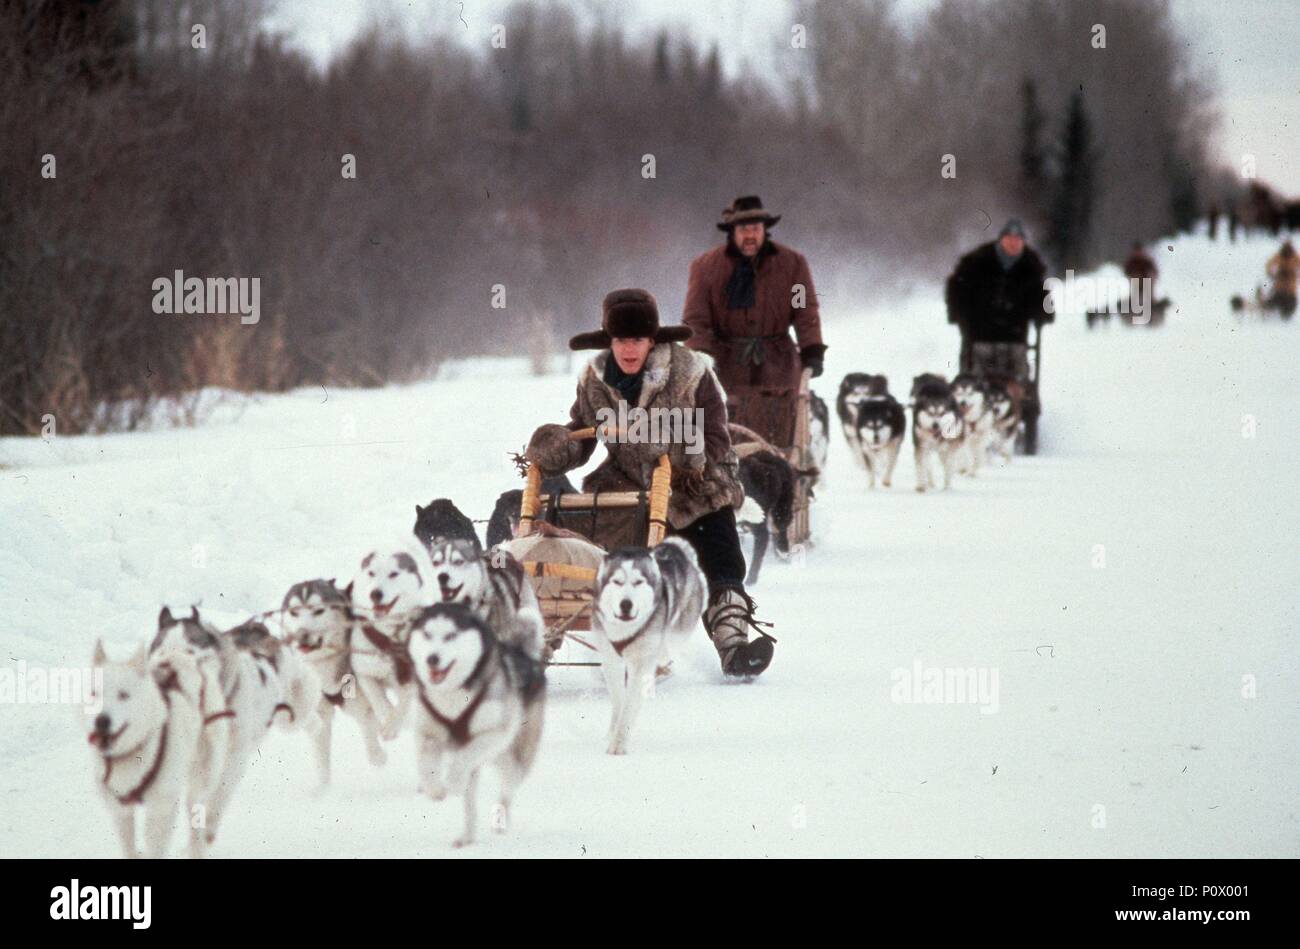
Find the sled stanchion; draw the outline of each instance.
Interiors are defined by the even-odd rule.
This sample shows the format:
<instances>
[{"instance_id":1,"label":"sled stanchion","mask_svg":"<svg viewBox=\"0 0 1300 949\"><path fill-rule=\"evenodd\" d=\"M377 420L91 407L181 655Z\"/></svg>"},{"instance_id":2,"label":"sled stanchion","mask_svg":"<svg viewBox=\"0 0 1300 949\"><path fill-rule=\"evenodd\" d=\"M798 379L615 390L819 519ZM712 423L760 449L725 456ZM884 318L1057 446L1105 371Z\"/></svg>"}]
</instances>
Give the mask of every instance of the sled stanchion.
<instances>
[{"instance_id":1,"label":"sled stanchion","mask_svg":"<svg viewBox=\"0 0 1300 949\"><path fill-rule=\"evenodd\" d=\"M526 482L521 502L519 521L515 536L520 537L526 537L532 532L533 522L537 512L540 493L541 475L537 466L529 464L526 476Z\"/></svg>"},{"instance_id":2,"label":"sled stanchion","mask_svg":"<svg viewBox=\"0 0 1300 949\"><path fill-rule=\"evenodd\" d=\"M796 413L793 437L793 444L789 450L788 459L799 473L810 468L809 448L810 435L809 418L811 403L810 389L812 374L811 369L804 368L801 373L799 387L796 398ZM800 476L796 478L793 518L787 533L788 542L803 543L809 539L811 531L808 490L805 478Z\"/></svg>"},{"instance_id":3,"label":"sled stanchion","mask_svg":"<svg viewBox=\"0 0 1300 949\"><path fill-rule=\"evenodd\" d=\"M661 456L652 477L650 496L648 546L653 547L662 541L666 533L666 516L669 497L671 493L671 464L666 454Z\"/></svg>"}]
</instances>

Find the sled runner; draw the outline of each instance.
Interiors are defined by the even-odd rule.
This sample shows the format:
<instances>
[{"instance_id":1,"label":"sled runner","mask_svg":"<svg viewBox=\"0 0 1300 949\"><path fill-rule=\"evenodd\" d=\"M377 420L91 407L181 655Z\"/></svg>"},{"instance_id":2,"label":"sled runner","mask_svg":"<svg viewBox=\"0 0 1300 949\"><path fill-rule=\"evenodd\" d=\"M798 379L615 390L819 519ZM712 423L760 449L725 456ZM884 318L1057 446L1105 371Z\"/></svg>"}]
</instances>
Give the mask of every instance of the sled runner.
<instances>
[{"instance_id":1,"label":"sled runner","mask_svg":"<svg viewBox=\"0 0 1300 949\"><path fill-rule=\"evenodd\" d=\"M755 432L778 450L792 466L797 474L792 519L785 535L789 547L808 542L811 536L810 505L812 498L810 474L814 473L816 464L812 456L810 423L811 401L810 387L811 370L803 369L798 390L752 388L730 397L728 403L736 410L731 413L731 421ZM790 401L793 394L794 412L790 413Z\"/></svg>"},{"instance_id":2,"label":"sled runner","mask_svg":"<svg viewBox=\"0 0 1300 949\"><path fill-rule=\"evenodd\" d=\"M1038 440L1038 420L1041 413L1041 403L1039 397L1039 383L1041 375L1041 324L1034 323L1033 341L1029 344L1009 343L971 343L963 341L959 359L962 372L976 374L1014 388L1019 396L1022 418L1022 427L1017 443L1018 452L1027 455L1036 455Z\"/></svg>"},{"instance_id":3,"label":"sled runner","mask_svg":"<svg viewBox=\"0 0 1300 949\"><path fill-rule=\"evenodd\" d=\"M538 600L546 627L545 658L553 665L600 666L593 652L589 661L554 661L552 657L566 639L588 649L595 649L581 634L591 630L592 589L599 565L608 551L625 546L655 546L665 537L672 468L667 455L662 455L652 476L650 489L588 493L542 494L541 475L536 466L528 465L520 509L520 518L514 539L502 544L521 564ZM597 437L595 428L574 430L568 438L578 440Z\"/></svg>"}]
</instances>

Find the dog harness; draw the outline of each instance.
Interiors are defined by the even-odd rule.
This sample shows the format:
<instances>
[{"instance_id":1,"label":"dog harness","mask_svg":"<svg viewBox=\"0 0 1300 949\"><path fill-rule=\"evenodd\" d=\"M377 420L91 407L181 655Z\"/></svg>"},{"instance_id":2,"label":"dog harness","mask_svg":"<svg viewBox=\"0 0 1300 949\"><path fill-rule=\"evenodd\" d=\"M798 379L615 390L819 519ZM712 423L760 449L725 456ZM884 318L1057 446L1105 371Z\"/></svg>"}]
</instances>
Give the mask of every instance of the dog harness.
<instances>
[{"instance_id":1,"label":"dog harness","mask_svg":"<svg viewBox=\"0 0 1300 949\"><path fill-rule=\"evenodd\" d=\"M143 796L157 779L166 751L168 732L167 722L165 720L159 734L158 749L153 763L137 785L123 796L110 791L119 802L124 805L142 804ZM162 699L170 712L169 691L179 690L179 681L175 669L169 665L161 665L159 669L166 669L167 677L158 683ZM113 756L105 755L105 769L102 782L106 787L110 779L114 761L127 755Z\"/></svg>"},{"instance_id":2,"label":"dog harness","mask_svg":"<svg viewBox=\"0 0 1300 949\"><path fill-rule=\"evenodd\" d=\"M400 685L405 685L411 680L413 673L413 668L411 660L404 647L393 639L384 635L369 623L361 625L362 632L366 639L382 653L390 657L393 661L397 680Z\"/></svg>"},{"instance_id":3,"label":"dog harness","mask_svg":"<svg viewBox=\"0 0 1300 949\"><path fill-rule=\"evenodd\" d=\"M621 657L626 648L641 637L645 630L644 626L630 637L619 642L615 642L611 639L609 642L619 656Z\"/></svg>"},{"instance_id":4,"label":"dog harness","mask_svg":"<svg viewBox=\"0 0 1300 949\"><path fill-rule=\"evenodd\" d=\"M160 771L166 748L168 731L165 723L161 729L157 754L153 763L137 785L125 795L120 795L112 792L118 801L124 805L132 805L142 803L143 796L155 781ZM106 786L111 777L114 757L106 755L103 782Z\"/></svg>"},{"instance_id":5,"label":"dog harness","mask_svg":"<svg viewBox=\"0 0 1300 949\"><path fill-rule=\"evenodd\" d=\"M422 704L431 717L449 731L451 741L458 746L467 745L470 739L470 725L474 714L484 699L487 689L485 684L474 698L456 718L450 719L438 712L427 698L422 689L419 690L419 697Z\"/></svg>"}]
</instances>

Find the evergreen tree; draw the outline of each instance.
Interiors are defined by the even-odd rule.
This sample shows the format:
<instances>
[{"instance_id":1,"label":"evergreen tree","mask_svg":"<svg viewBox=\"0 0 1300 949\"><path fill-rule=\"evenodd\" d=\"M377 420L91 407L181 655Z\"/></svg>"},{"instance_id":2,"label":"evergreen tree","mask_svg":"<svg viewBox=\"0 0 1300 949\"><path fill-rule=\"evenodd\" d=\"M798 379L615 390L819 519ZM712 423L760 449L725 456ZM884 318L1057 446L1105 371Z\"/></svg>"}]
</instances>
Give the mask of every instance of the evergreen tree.
<instances>
[{"instance_id":1,"label":"evergreen tree","mask_svg":"<svg viewBox=\"0 0 1300 949\"><path fill-rule=\"evenodd\" d=\"M1043 211L1047 169L1042 138L1045 119L1038 102L1036 83L1027 77L1022 84L1021 148L1019 157L1022 200L1026 208L1036 216Z\"/></svg>"},{"instance_id":2,"label":"evergreen tree","mask_svg":"<svg viewBox=\"0 0 1300 949\"><path fill-rule=\"evenodd\" d=\"M1061 168L1049 221L1050 235L1049 243L1058 266L1063 269L1084 269L1092 263L1091 220L1095 194L1095 157L1093 153L1091 129L1080 89L1072 95L1061 148Z\"/></svg>"},{"instance_id":3,"label":"evergreen tree","mask_svg":"<svg viewBox=\"0 0 1300 949\"><path fill-rule=\"evenodd\" d=\"M665 85L670 81L671 75L667 33L661 32L656 38L654 65L654 80L656 84Z\"/></svg>"}]
</instances>

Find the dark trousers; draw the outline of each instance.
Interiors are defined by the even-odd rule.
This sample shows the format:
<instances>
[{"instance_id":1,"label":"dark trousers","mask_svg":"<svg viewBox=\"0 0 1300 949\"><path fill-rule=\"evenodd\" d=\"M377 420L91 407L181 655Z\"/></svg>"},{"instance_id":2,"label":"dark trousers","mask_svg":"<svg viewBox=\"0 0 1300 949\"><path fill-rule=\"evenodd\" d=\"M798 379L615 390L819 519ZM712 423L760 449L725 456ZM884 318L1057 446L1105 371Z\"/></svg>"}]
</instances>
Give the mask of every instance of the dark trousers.
<instances>
[{"instance_id":1,"label":"dark trousers","mask_svg":"<svg viewBox=\"0 0 1300 949\"><path fill-rule=\"evenodd\" d=\"M694 548L708 583L710 600L720 588L728 586L742 587L746 573L746 564L739 540L734 509L729 506L700 517L680 530L670 528L668 533L683 538Z\"/></svg>"}]
</instances>

